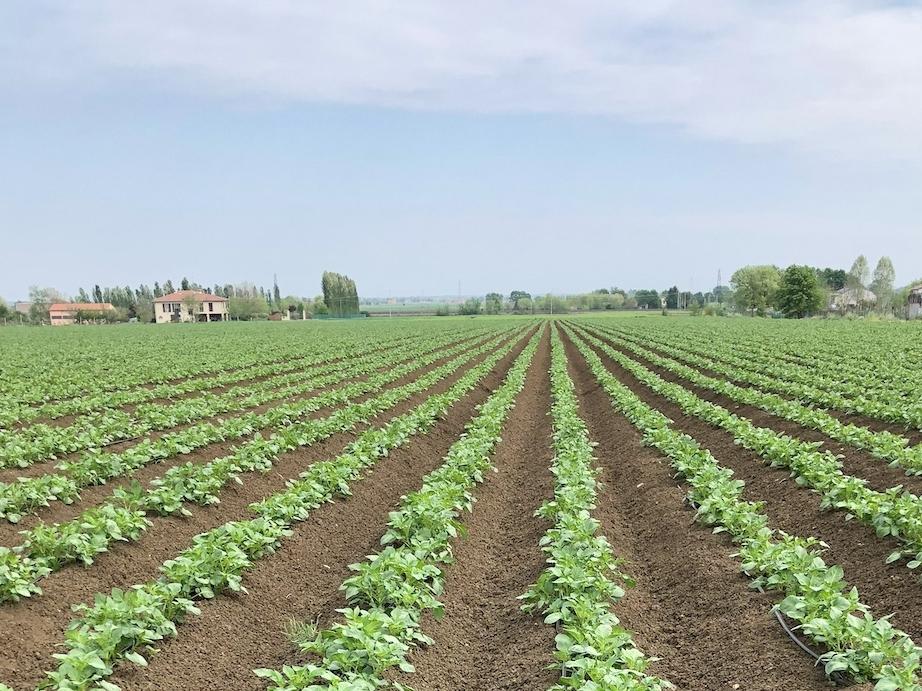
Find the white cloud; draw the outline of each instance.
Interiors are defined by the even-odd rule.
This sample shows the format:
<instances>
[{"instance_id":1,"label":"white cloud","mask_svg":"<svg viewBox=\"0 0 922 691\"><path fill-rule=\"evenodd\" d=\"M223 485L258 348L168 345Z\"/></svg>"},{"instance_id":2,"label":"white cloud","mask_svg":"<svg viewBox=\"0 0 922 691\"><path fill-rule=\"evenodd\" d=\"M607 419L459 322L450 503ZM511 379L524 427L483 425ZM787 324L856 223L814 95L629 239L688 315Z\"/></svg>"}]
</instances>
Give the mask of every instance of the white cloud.
<instances>
[{"instance_id":1,"label":"white cloud","mask_svg":"<svg viewBox=\"0 0 922 691\"><path fill-rule=\"evenodd\" d=\"M798 147L920 160L922 149L922 8L913 5L850 0L752 2L647 0L634 2L441 0L307 2L303 0L160 0L153 2L47 0L42 7L29 0L16 9L0 10L0 20L11 30L0 44L0 89L33 86L71 89L89 83L105 86L141 75L173 88L234 97L482 112L542 112L596 114L633 122L673 125L701 137L747 142L790 143Z\"/></svg>"}]
</instances>

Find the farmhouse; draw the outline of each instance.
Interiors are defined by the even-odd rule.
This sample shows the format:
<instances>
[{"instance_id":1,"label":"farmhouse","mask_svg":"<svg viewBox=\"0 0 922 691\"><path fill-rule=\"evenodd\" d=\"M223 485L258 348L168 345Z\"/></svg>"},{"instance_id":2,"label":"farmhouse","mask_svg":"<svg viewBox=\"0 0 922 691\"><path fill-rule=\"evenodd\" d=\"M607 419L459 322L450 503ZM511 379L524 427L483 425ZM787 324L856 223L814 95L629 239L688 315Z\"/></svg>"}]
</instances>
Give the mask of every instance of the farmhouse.
<instances>
[{"instance_id":1,"label":"farmhouse","mask_svg":"<svg viewBox=\"0 0 922 691\"><path fill-rule=\"evenodd\" d=\"M224 321L228 320L228 302L227 298L195 290L182 290L154 299L155 323Z\"/></svg>"},{"instance_id":2,"label":"farmhouse","mask_svg":"<svg viewBox=\"0 0 922 691\"><path fill-rule=\"evenodd\" d=\"M909 318L917 318L922 317L922 284L920 284L911 288L908 297L908 314Z\"/></svg>"},{"instance_id":3,"label":"farmhouse","mask_svg":"<svg viewBox=\"0 0 922 691\"><path fill-rule=\"evenodd\" d=\"M871 291L864 288L852 288L846 287L831 293L829 305L829 310L845 312L858 308L874 304L878 297Z\"/></svg>"},{"instance_id":4,"label":"farmhouse","mask_svg":"<svg viewBox=\"0 0 922 691\"><path fill-rule=\"evenodd\" d=\"M114 306L109 303L55 303L49 306L50 323L57 326L73 324L79 321L99 319L114 311Z\"/></svg>"}]
</instances>

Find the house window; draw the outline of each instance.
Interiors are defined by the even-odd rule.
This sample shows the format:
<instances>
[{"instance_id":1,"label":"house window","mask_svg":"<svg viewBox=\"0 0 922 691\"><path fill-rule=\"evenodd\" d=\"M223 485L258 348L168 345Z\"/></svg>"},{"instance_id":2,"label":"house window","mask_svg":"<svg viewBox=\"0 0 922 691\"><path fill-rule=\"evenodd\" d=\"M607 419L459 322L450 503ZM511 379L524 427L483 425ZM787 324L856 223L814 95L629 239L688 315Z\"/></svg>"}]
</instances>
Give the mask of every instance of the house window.
<instances>
[{"instance_id":1,"label":"house window","mask_svg":"<svg viewBox=\"0 0 922 691\"><path fill-rule=\"evenodd\" d=\"M162 307L162 311L165 313L168 312L168 303L163 303Z\"/></svg>"},{"instance_id":2,"label":"house window","mask_svg":"<svg viewBox=\"0 0 922 691\"><path fill-rule=\"evenodd\" d=\"M214 311L212 302L209 302L208 305L208 310L209 312L213 312Z\"/></svg>"}]
</instances>

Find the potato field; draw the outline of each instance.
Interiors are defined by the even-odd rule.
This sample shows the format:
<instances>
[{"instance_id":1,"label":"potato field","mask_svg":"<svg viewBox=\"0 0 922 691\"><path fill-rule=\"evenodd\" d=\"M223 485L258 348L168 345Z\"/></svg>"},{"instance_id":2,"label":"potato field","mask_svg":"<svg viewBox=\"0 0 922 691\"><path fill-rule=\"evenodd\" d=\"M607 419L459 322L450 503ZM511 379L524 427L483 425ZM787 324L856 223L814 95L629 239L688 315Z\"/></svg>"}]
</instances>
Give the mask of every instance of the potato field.
<instances>
[{"instance_id":1,"label":"potato field","mask_svg":"<svg viewBox=\"0 0 922 691\"><path fill-rule=\"evenodd\" d=\"M565 690L811 691L834 688L922 691L922 329L918 323L645 316L422 318L0 329L0 689L249 690Z\"/></svg>"}]
</instances>

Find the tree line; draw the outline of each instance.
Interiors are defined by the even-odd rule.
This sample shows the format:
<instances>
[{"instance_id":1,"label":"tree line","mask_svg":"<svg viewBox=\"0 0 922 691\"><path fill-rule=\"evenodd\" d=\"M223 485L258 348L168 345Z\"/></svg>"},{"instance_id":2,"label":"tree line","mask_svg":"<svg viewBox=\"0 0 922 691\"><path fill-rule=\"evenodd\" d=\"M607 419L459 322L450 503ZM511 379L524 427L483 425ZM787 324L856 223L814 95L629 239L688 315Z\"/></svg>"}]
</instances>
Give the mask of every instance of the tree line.
<instances>
[{"instance_id":1,"label":"tree line","mask_svg":"<svg viewBox=\"0 0 922 691\"><path fill-rule=\"evenodd\" d=\"M872 273L866 256L859 255L848 270L811 267L804 265L792 265L783 270L773 265L746 266L737 270L731 278L734 304L739 311L757 315L764 315L775 311L789 318L801 318L825 312L891 315L900 316L906 305L911 284L899 289L894 286L895 272L892 260L885 256L880 258Z\"/></svg>"},{"instance_id":2,"label":"tree line","mask_svg":"<svg viewBox=\"0 0 922 691\"><path fill-rule=\"evenodd\" d=\"M359 312L358 295L355 282L345 276L325 271L321 280L322 294L311 298L293 295L283 295L275 278L270 289L250 282L204 285L184 277L176 285L171 279L151 285L141 284L134 288L130 286L102 286L96 283L89 291L81 286L73 299L54 288L31 286L29 290L30 309L28 315L19 315L0 299L0 321L16 317L36 324L49 322L49 309L52 304L69 302L80 303L111 303L115 311L94 316L99 319L112 322L135 320L146 322L153 320L155 299L182 290L192 290L209 293L228 299L228 311L231 318L238 320L264 319L274 312L287 313L294 319L310 316L348 316Z\"/></svg>"}]
</instances>

